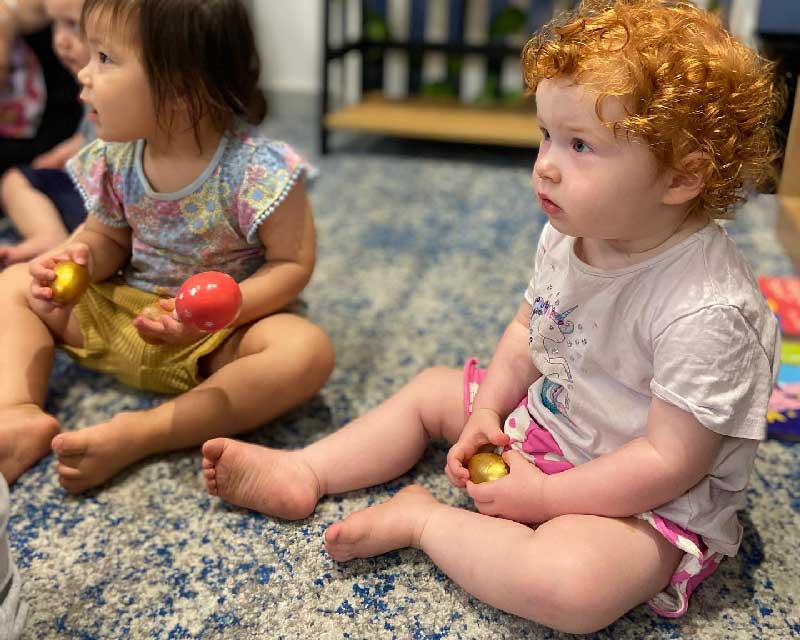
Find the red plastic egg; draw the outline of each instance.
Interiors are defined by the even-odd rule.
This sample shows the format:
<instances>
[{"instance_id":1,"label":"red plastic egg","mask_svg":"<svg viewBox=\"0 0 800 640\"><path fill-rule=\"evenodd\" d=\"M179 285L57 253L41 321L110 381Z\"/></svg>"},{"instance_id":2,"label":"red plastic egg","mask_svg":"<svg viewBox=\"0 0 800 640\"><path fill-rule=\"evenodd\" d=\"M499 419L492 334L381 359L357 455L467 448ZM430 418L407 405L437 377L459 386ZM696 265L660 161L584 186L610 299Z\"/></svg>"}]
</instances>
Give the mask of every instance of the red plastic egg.
<instances>
[{"instance_id":1,"label":"red plastic egg","mask_svg":"<svg viewBox=\"0 0 800 640\"><path fill-rule=\"evenodd\" d=\"M175 302L175 308L180 321L205 331L217 331L227 326L236 318L242 303L241 291L235 280L225 273L211 271L199 273L188 278L179 289Z\"/></svg>"}]
</instances>

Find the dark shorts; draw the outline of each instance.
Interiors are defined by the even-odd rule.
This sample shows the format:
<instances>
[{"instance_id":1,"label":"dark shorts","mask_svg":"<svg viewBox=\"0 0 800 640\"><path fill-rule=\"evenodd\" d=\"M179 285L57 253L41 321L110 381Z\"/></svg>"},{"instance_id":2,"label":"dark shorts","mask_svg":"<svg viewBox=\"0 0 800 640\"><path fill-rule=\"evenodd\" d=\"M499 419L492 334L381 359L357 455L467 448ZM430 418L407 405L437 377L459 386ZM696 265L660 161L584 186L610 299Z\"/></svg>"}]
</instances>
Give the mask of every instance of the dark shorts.
<instances>
[{"instance_id":1,"label":"dark shorts","mask_svg":"<svg viewBox=\"0 0 800 640\"><path fill-rule=\"evenodd\" d=\"M23 174L32 186L50 199L58 211L67 230L71 232L81 224L86 219L87 213L81 196L75 187L70 177L65 171L58 169L35 169L27 165L15 167Z\"/></svg>"}]
</instances>

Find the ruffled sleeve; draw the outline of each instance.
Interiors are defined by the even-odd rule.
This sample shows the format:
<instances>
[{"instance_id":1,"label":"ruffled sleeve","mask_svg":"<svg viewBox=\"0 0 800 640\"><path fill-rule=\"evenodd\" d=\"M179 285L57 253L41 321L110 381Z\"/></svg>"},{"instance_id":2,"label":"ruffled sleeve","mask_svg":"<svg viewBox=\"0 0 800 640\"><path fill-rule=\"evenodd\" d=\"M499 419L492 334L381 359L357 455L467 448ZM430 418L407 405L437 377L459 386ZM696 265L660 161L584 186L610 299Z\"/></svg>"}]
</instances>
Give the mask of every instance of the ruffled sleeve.
<instances>
[{"instance_id":1,"label":"ruffled sleeve","mask_svg":"<svg viewBox=\"0 0 800 640\"><path fill-rule=\"evenodd\" d=\"M88 214L96 216L100 221L109 226L120 228L129 226L125 218L120 189L115 178L114 162L109 160L110 145L102 140L98 139L82 148L66 165L66 169L82 198Z\"/></svg>"},{"instance_id":2,"label":"ruffled sleeve","mask_svg":"<svg viewBox=\"0 0 800 640\"><path fill-rule=\"evenodd\" d=\"M259 226L282 204L298 180L305 179L314 174L314 169L288 144L280 142L269 142L258 146L244 171L237 204L239 228L249 243L256 241Z\"/></svg>"},{"instance_id":3,"label":"ruffled sleeve","mask_svg":"<svg viewBox=\"0 0 800 640\"><path fill-rule=\"evenodd\" d=\"M651 391L657 396L692 414L705 427L721 435L758 440L765 436L765 416L773 381L774 354L768 353L762 345L753 329L738 309L725 305L715 305L682 317L671 323L655 340L654 369Z\"/></svg>"}]
</instances>

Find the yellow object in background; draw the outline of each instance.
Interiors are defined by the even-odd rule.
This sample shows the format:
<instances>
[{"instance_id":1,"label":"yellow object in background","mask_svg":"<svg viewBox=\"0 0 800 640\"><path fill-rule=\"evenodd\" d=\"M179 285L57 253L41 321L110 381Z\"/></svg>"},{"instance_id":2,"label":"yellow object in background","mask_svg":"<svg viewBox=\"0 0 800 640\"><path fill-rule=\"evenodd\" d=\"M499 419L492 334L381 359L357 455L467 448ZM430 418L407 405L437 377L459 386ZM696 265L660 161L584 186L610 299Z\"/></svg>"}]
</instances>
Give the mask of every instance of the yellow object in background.
<instances>
[{"instance_id":1,"label":"yellow object in background","mask_svg":"<svg viewBox=\"0 0 800 640\"><path fill-rule=\"evenodd\" d=\"M478 453L471 457L468 463L468 468L470 475L470 480L474 483L480 483L498 479L508 474L508 469L504 461L500 455L493 453Z\"/></svg>"},{"instance_id":2,"label":"yellow object in background","mask_svg":"<svg viewBox=\"0 0 800 640\"><path fill-rule=\"evenodd\" d=\"M781 363L796 366L800 366L800 341L784 339L782 342Z\"/></svg>"},{"instance_id":3,"label":"yellow object in background","mask_svg":"<svg viewBox=\"0 0 800 640\"><path fill-rule=\"evenodd\" d=\"M63 304L70 304L76 302L88 287L90 282L88 270L85 266L76 263L72 261L64 261L56 264L54 270L56 277L51 286L54 300Z\"/></svg>"}]
</instances>

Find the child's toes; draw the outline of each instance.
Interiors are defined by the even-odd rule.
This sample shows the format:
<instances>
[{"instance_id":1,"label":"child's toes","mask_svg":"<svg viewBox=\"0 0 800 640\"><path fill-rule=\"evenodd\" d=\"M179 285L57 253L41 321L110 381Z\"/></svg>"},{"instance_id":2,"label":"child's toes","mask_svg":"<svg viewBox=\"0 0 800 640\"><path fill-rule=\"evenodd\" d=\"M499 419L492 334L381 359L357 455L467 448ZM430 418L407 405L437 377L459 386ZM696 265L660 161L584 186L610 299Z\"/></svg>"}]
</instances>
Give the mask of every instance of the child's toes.
<instances>
[{"instance_id":1,"label":"child's toes","mask_svg":"<svg viewBox=\"0 0 800 640\"><path fill-rule=\"evenodd\" d=\"M214 438L216 439L209 440L204 443L202 449L202 454L204 458L204 467L207 459L210 465L216 464L223 454L228 438Z\"/></svg>"},{"instance_id":2,"label":"child's toes","mask_svg":"<svg viewBox=\"0 0 800 640\"><path fill-rule=\"evenodd\" d=\"M88 441L84 434L80 432L74 432L70 433L60 433L54 437L51 443L51 447L60 460L82 456L86 454L88 447Z\"/></svg>"}]
</instances>

